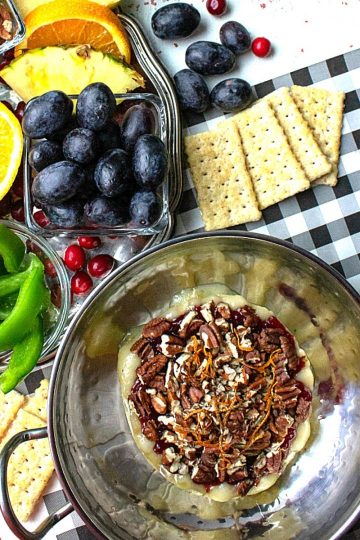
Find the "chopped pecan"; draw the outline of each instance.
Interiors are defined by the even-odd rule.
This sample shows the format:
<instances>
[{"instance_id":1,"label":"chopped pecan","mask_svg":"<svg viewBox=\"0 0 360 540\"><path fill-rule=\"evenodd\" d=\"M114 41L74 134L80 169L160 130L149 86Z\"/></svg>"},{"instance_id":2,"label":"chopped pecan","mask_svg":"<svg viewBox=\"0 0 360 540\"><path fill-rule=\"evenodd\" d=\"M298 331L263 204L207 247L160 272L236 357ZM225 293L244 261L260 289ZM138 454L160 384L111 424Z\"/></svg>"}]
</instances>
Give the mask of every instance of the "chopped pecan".
<instances>
[{"instance_id":1,"label":"chopped pecan","mask_svg":"<svg viewBox=\"0 0 360 540\"><path fill-rule=\"evenodd\" d=\"M293 423L293 418L288 415L280 414L281 415L277 416L274 420L269 423L269 427L272 432L279 436L280 439L283 439L287 434L289 427L291 427Z\"/></svg>"},{"instance_id":2,"label":"chopped pecan","mask_svg":"<svg viewBox=\"0 0 360 540\"><path fill-rule=\"evenodd\" d=\"M140 417L145 417L151 415L150 397L143 388L138 390L131 393L130 398L133 402L136 410Z\"/></svg>"},{"instance_id":3,"label":"chopped pecan","mask_svg":"<svg viewBox=\"0 0 360 540\"><path fill-rule=\"evenodd\" d=\"M142 333L145 338L150 338L154 339L159 337L163 334L169 331L171 327L171 323L163 317L157 317L148 322L144 327Z\"/></svg>"},{"instance_id":4,"label":"chopped pecan","mask_svg":"<svg viewBox=\"0 0 360 540\"><path fill-rule=\"evenodd\" d=\"M297 423L305 421L308 417L310 412L311 405L311 402L306 400L302 397L300 397L296 408L296 419Z\"/></svg>"},{"instance_id":5,"label":"chopped pecan","mask_svg":"<svg viewBox=\"0 0 360 540\"><path fill-rule=\"evenodd\" d=\"M218 458L216 453L212 450L207 448L205 448L202 453L198 464L199 468L200 468L206 471L213 471L217 462Z\"/></svg>"},{"instance_id":6,"label":"chopped pecan","mask_svg":"<svg viewBox=\"0 0 360 540\"><path fill-rule=\"evenodd\" d=\"M151 397L151 403L155 411L159 414L165 414L167 410L167 402L164 396L160 393L156 394L156 395Z\"/></svg>"},{"instance_id":7,"label":"chopped pecan","mask_svg":"<svg viewBox=\"0 0 360 540\"><path fill-rule=\"evenodd\" d=\"M282 333L282 329L268 328L262 329L258 338L258 348L259 348L268 353L271 353L277 349L280 345L280 337Z\"/></svg>"},{"instance_id":8,"label":"chopped pecan","mask_svg":"<svg viewBox=\"0 0 360 540\"><path fill-rule=\"evenodd\" d=\"M261 325L262 322L259 316L257 316L254 309L247 305L240 309L242 317L244 318L243 323L245 327L251 327L256 328Z\"/></svg>"},{"instance_id":9,"label":"chopped pecan","mask_svg":"<svg viewBox=\"0 0 360 540\"><path fill-rule=\"evenodd\" d=\"M195 475L192 475L192 479L194 483L201 484L210 484L216 481L217 476L215 470L207 471L203 469L199 468L198 469Z\"/></svg>"},{"instance_id":10,"label":"chopped pecan","mask_svg":"<svg viewBox=\"0 0 360 540\"><path fill-rule=\"evenodd\" d=\"M295 344L293 340L285 336L280 336L280 342L281 348L288 361L288 366L290 370L291 371L296 369L298 365L299 359L297 355Z\"/></svg>"},{"instance_id":11,"label":"chopped pecan","mask_svg":"<svg viewBox=\"0 0 360 540\"><path fill-rule=\"evenodd\" d=\"M225 302L221 302L217 304L217 311L221 316L223 319L227 320L231 318L231 310L228 304L224 303Z\"/></svg>"},{"instance_id":12,"label":"chopped pecan","mask_svg":"<svg viewBox=\"0 0 360 540\"><path fill-rule=\"evenodd\" d=\"M246 467L239 469L229 476L228 482L231 484L235 484L240 481L248 477L248 472Z\"/></svg>"},{"instance_id":13,"label":"chopped pecan","mask_svg":"<svg viewBox=\"0 0 360 540\"><path fill-rule=\"evenodd\" d=\"M148 386L162 392L166 390L165 387L165 377L162 375L156 375L148 384Z\"/></svg>"},{"instance_id":14,"label":"chopped pecan","mask_svg":"<svg viewBox=\"0 0 360 540\"><path fill-rule=\"evenodd\" d=\"M244 415L242 411L238 410L230 412L230 413L227 420L226 425L231 433L235 434L236 433L242 433L244 426Z\"/></svg>"},{"instance_id":15,"label":"chopped pecan","mask_svg":"<svg viewBox=\"0 0 360 540\"><path fill-rule=\"evenodd\" d=\"M142 379L145 384L149 383L160 371L164 368L168 361L167 357L161 354L159 354L151 358L138 367L136 371L137 375Z\"/></svg>"},{"instance_id":16,"label":"chopped pecan","mask_svg":"<svg viewBox=\"0 0 360 540\"><path fill-rule=\"evenodd\" d=\"M12 39L13 35L13 25L11 15L10 13L4 5L4 4L0 3L0 38L3 40L8 40Z\"/></svg>"},{"instance_id":17,"label":"chopped pecan","mask_svg":"<svg viewBox=\"0 0 360 540\"><path fill-rule=\"evenodd\" d=\"M153 357L155 353L154 352L153 348L151 345L145 338L142 337L136 341L132 346L130 350L130 351L135 353L143 360Z\"/></svg>"},{"instance_id":18,"label":"chopped pecan","mask_svg":"<svg viewBox=\"0 0 360 540\"><path fill-rule=\"evenodd\" d=\"M248 456L248 454L252 455L257 454L262 450L266 449L271 443L271 435L270 431L265 431L267 432L260 432L259 435L260 435L249 447L245 452Z\"/></svg>"},{"instance_id":19,"label":"chopped pecan","mask_svg":"<svg viewBox=\"0 0 360 540\"><path fill-rule=\"evenodd\" d=\"M191 400L193 403L197 403L201 401L204 395L204 393L201 389L194 387L190 387L189 392L189 396Z\"/></svg>"},{"instance_id":20,"label":"chopped pecan","mask_svg":"<svg viewBox=\"0 0 360 540\"><path fill-rule=\"evenodd\" d=\"M190 323L187 329L186 336L186 338L188 338L196 334L199 330L203 323L203 320L196 318Z\"/></svg>"},{"instance_id":21,"label":"chopped pecan","mask_svg":"<svg viewBox=\"0 0 360 540\"><path fill-rule=\"evenodd\" d=\"M157 347L163 354L170 357L182 353L184 348L183 341L179 337L171 335L163 334L161 337L161 344Z\"/></svg>"},{"instance_id":22,"label":"chopped pecan","mask_svg":"<svg viewBox=\"0 0 360 540\"><path fill-rule=\"evenodd\" d=\"M281 450L280 450L274 454L271 455L271 457L267 457L266 463L266 467L269 474L276 473L280 471L283 459L283 455Z\"/></svg>"},{"instance_id":23,"label":"chopped pecan","mask_svg":"<svg viewBox=\"0 0 360 540\"><path fill-rule=\"evenodd\" d=\"M196 315L196 311L191 310L185 315L180 323L178 333L181 338L184 338L188 336L188 331L193 320L195 319Z\"/></svg>"},{"instance_id":24,"label":"chopped pecan","mask_svg":"<svg viewBox=\"0 0 360 540\"><path fill-rule=\"evenodd\" d=\"M221 343L221 335L218 329L214 323L204 324L200 327L199 331L200 337L204 344L206 349L213 349L218 350ZM220 340L218 339L220 335Z\"/></svg>"},{"instance_id":25,"label":"chopped pecan","mask_svg":"<svg viewBox=\"0 0 360 540\"><path fill-rule=\"evenodd\" d=\"M142 426L142 431L146 438L150 440L155 441L158 439L158 435L155 422L154 420L147 420L149 421L143 423Z\"/></svg>"},{"instance_id":26,"label":"chopped pecan","mask_svg":"<svg viewBox=\"0 0 360 540\"><path fill-rule=\"evenodd\" d=\"M250 489L254 484L254 481L250 479L245 479L241 481L240 481L238 485L236 487L237 493L242 496L245 496Z\"/></svg>"}]
</instances>

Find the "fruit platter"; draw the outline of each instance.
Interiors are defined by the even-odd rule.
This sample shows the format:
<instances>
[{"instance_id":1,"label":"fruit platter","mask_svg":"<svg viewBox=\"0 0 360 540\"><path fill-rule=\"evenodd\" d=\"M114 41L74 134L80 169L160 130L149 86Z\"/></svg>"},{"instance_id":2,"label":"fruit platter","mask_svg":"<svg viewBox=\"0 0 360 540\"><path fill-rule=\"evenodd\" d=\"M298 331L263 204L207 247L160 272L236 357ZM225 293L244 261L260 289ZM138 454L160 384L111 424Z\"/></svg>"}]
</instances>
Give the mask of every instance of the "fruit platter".
<instances>
[{"instance_id":1,"label":"fruit platter","mask_svg":"<svg viewBox=\"0 0 360 540\"><path fill-rule=\"evenodd\" d=\"M244 7L232 0L173 1L163 0L0 0L0 527L6 521L6 538L57 538L50 528L62 520L64 540L70 540L75 527L79 538L194 538L280 538L306 538L320 540L337 539L357 518L360 506L349 485L358 455L346 465L343 484L347 508L337 507L332 497L319 497L319 531L303 495L313 501L316 488L335 490L339 453L350 453L349 432L357 432L357 416L351 413L359 398L357 362L360 276L358 211L360 162L359 50L350 19L355 6L328 7L348 24L348 45L318 43L314 28L321 24L322 13L279 0L244 0ZM324 434L328 421L336 422L340 414L349 423ZM290 44L286 28L297 28ZM64 505L50 503L59 494Z\"/></svg>"}]
</instances>

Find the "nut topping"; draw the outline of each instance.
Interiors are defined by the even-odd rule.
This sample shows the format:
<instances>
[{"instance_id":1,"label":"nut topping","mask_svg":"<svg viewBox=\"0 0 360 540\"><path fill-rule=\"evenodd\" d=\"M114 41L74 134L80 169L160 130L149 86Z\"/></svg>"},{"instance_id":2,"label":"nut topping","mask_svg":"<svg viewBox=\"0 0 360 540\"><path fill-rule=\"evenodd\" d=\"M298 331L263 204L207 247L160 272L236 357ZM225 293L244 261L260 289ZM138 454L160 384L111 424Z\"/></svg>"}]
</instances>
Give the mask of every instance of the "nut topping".
<instances>
[{"instance_id":1,"label":"nut topping","mask_svg":"<svg viewBox=\"0 0 360 540\"><path fill-rule=\"evenodd\" d=\"M311 408L311 391L295 378L304 363L298 355L294 338L274 315L263 321L249 305L234 311L224 302L209 302L201 306L195 306L174 321L158 317L145 325L141 336L130 349L141 358L141 364L137 369L137 378L129 397L139 417L144 435L151 441L157 441L162 449L161 462L172 474L189 474L194 483L209 485L226 482L235 486L238 495L244 495L266 475L280 472L299 424L308 418Z\"/></svg>"},{"instance_id":2,"label":"nut topping","mask_svg":"<svg viewBox=\"0 0 360 540\"><path fill-rule=\"evenodd\" d=\"M13 27L12 18L10 13L4 5L4 4L0 3L0 41L3 40L11 40L13 36Z\"/></svg>"}]
</instances>

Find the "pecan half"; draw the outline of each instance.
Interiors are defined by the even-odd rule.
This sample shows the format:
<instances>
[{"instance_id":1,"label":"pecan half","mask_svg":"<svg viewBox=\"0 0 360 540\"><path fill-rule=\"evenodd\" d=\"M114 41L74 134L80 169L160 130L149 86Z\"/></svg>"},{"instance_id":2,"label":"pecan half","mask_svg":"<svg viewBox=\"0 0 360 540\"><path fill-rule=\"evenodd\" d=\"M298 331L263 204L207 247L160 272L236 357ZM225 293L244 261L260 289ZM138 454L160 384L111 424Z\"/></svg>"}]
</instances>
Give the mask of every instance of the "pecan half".
<instances>
[{"instance_id":1,"label":"pecan half","mask_svg":"<svg viewBox=\"0 0 360 540\"><path fill-rule=\"evenodd\" d=\"M206 349L218 349L220 345L219 336L219 331L215 324L211 323L209 324L204 324L199 328L200 337L204 344ZM221 333L220 338L221 340ZM215 325L215 330L214 328Z\"/></svg>"},{"instance_id":2,"label":"pecan half","mask_svg":"<svg viewBox=\"0 0 360 540\"><path fill-rule=\"evenodd\" d=\"M135 353L143 360L147 358L150 358L154 356L154 351L151 345L145 338L142 337L136 341L132 346L130 350L130 351Z\"/></svg>"},{"instance_id":3,"label":"pecan half","mask_svg":"<svg viewBox=\"0 0 360 540\"><path fill-rule=\"evenodd\" d=\"M137 375L142 379L145 384L149 383L165 366L168 360L166 356L159 354L148 360L138 367L136 371Z\"/></svg>"},{"instance_id":4,"label":"pecan half","mask_svg":"<svg viewBox=\"0 0 360 540\"><path fill-rule=\"evenodd\" d=\"M170 357L182 353L184 348L182 339L176 336L164 334L161 337L161 344L157 347L164 355Z\"/></svg>"},{"instance_id":5,"label":"pecan half","mask_svg":"<svg viewBox=\"0 0 360 540\"><path fill-rule=\"evenodd\" d=\"M162 317L157 317L148 322L144 327L142 333L145 338L150 338L154 339L159 337L163 334L167 332L171 327L171 323Z\"/></svg>"},{"instance_id":6,"label":"pecan half","mask_svg":"<svg viewBox=\"0 0 360 540\"><path fill-rule=\"evenodd\" d=\"M189 396L191 400L193 403L197 403L200 402L204 395L204 392L198 388L194 387L191 387L189 390Z\"/></svg>"},{"instance_id":7,"label":"pecan half","mask_svg":"<svg viewBox=\"0 0 360 540\"><path fill-rule=\"evenodd\" d=\"M167 410L167 402L165 398L162 394L159 393L154 396L151 397L151 403L155 411L159 414L165 414Z\"/></svg>"},{"instance_id":8,"label":"pecan half","mask_svg":"<svg viewBox=\"0 0 360 540\"><path fill-rule=\"evenodd\" d=\"M146 438L150 440L155 441L158 439L158 434L156 429L156 425L154 420L147 420L149 421L143 423L142 427L142 431Z\"/></svg>"}]
</instances>

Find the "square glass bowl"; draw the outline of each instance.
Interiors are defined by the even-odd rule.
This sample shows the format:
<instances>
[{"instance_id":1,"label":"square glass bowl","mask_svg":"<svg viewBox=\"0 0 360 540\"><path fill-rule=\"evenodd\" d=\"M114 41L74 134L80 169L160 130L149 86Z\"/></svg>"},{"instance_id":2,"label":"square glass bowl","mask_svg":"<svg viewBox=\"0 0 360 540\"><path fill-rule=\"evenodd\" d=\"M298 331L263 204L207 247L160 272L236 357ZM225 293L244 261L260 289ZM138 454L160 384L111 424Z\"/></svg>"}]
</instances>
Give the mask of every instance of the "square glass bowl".
<instances>
[{"instance_id":1,"label":"square glass bowl","mask_svg":"<svg viewBox=\"0 0 360 540\"><path fill-rule=\"evenodd\" d=\"M31 186L33 177L33 173L28 161L29 153L35 141L25 135L24 142L24 153L23 157L24 177L24 200L25 222L28 228L36 234L47 236L54 236L59 235L73 237L86 234L107 235L111 234L119 236L130 235L152 235L160 232L169 224L169 173L167 173L164 181L156 191L162 201L162 211L160 217L155 223L148 227L137 226L130 222L124 225L108 227L94 225L90 224L73 228L61 228L51 224L44 227L40 226L34 218L34 213L39 209L36 205L31 192ZM125 108L134 104L140 103L144 103L151 107L154 113L155 121L155 129L154 134L158 136L164 143L169 157L169 165L171 168L171 159L168 142L165 112L164 106L161 100L157 95L149 93L131 93L127 94L115 94L116 101ZM76 102L77 96L71 95L70 97Z\"/></svg>"},{"instance_id":2,"label":"square glass bowl","mask_svg":"<svg viewBox=\"0 0 360 540\"><path fill-rule=\"evenodd\" d=\"M0 223L4 225L18 236L26 246L26 253L33 253L37 255L44 264L46 285L51 290L51 304L44 317L44 328L45 338L41 357L45 356L57 346L60 338L64 331L67 324L71 302L70 295L70 285L67 272L61 258L46 240L38 237L21 224L16 223L0 219ZM0 352L0 372L5 368L11 355L10 351Z\"/></svg>"},{"instance_id":3,"label":"square glass bowl","mask_svg":"<svg viewBox=\"0 0 360 540\"><path fill-rule=\"evenodd\" d=\"M9 13L11 18L12 28L12 38L8 40L4 40L0 45L0 55L13 48L17 45L24 39L26 30L25 25L16 6L12 0L0 0L0 4L2 4Z\"/></svg>"}]
</instances>

